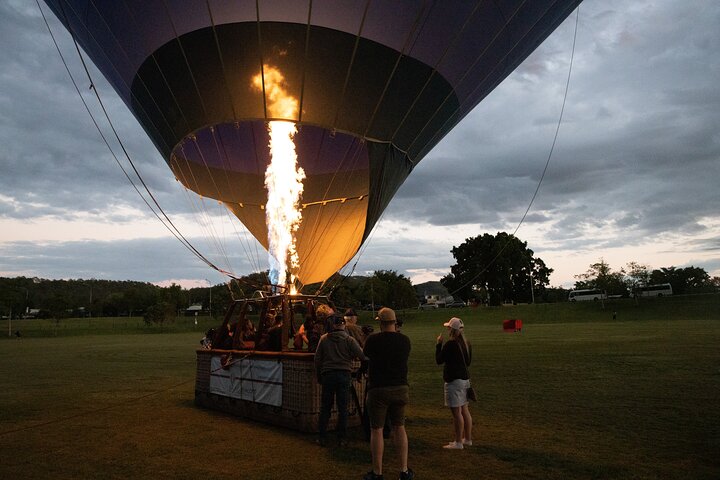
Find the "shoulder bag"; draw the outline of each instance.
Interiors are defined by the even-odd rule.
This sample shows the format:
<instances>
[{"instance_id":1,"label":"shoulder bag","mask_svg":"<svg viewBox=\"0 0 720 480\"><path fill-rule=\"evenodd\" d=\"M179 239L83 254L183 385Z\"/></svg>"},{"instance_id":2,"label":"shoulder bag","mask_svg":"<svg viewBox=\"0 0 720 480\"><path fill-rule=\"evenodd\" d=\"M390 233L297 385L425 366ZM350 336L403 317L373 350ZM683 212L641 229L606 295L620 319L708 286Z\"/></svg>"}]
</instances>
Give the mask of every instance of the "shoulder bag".
<instances>
[{"instance_id":1,"label":"shoulder bag","mask_svg":"<svg viewBox=\"0 0 720 480\"><path fill-rule=\"evenodd\" d=\"M475 401L477 400L476 394L472 386L470 384L466 391L466 395L468 400ZM463 358L463 362L465 367L468 380L470 379L469 371L467 361L465 357L465 353L462 348L458 341L458 347L460 350Z\"/></svg>"}]
</instances>

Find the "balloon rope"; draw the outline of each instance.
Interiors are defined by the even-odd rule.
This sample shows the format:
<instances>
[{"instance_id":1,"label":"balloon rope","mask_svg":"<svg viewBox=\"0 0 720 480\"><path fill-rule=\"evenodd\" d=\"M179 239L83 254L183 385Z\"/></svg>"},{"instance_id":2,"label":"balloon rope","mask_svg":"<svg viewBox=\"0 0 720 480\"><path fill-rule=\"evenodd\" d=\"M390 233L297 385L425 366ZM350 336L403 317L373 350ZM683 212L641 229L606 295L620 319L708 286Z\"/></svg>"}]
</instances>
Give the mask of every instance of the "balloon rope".
<instances>
[{"instance_id":1,"label":"balloon rope","mask_svg":"<svg viewBox=\"0 0 720 480\"><path fill-rule=\"evenodd\" d=\"M347 171L352 171L357 164L362 150L357 138L347 148L338 166L333 173L333 176L323 194L322 200L318 202L309 202L302 206L318 205L318 208L322 210L327 203L334 203L335 199L327 199L328 195L333 184L338 175L339 171L345 164L349 157L351 161L348 165ZM314 223L309 231L309 235L313 238L317 235L322 236L328 235L334 226L339 213L340 209L336 208L333 212L324 222L320 231L320 218L323 216L319 213L316 215ZM351 175L345 175L345 183L339 187L341 191L351 183ZM311 246L306 255L313 253L320 245L318 241ZM299 237L299 242L305 235L305 233ZM356 198L362 201L362 196ZM327 136L326 131L322 135Z\"/></svg>"},{"instance_id":2,"label":"balloon rope","mask_svg":"<svg viewBox=\"0 0 720 480\"><path fill-rule=\"evenodd\" d=\"M233 228L235 235L239 242L254 271L258 272L261 271L260 266L260 257L256 249L256 257L252 254L250 242L244 232L250 232L245 226L243 234L238 231L236 222L238 219L232 215L230 210L225 204L223 208ZM232 192L232 187L230 178L228 174L230 167L230 162L228 154L223 141L220 129L216 128L212 130L214 143L219 156L223 163L223 171L228 190ZM257 247L257 240L255 244ZM219 141L217 137L220 137Z\"/></svg>"},{"instance_id":3,"label":"balloon rope","mask_svg":"<svg viewBox=\"0 0 720 480\"><path fill-rule=\"evenodd\" d=\"M575 52L576 43L579 20L580 7L578 6L576 11L576 15L571 54L562 105L553 140L544 168L534 193L525 212L511 235L513 238L523 223L535 200L546 174L553 154L561 126L568 94ZM495 256L489 261L487 265L483 268L473 277L470 280L449 294L452 295L465 288L473 282L493 264L500 256L505 249L509 246L511 239L509 238Z\"/></svg>"},{"instance_id":4,"label":"balloon rope","mask_svg":"<svg viewBox=\"0 0 720 480\"><path fill-rule=\"evenodd\" d=\"M216 266L195 249L192 245L181 233L163 210L140 175L116 130L99 95L80 50L74 35L69 20L65 19L76 49L93 91L97 99L114 135L132 168L147 193L164 219L160 215L145 197L122 165L105 136L81 93L56 40L38 0L35 1L49 33L75 89L91 119L108 149L130 183L146 205L168 230L188 249L207 265L224 274L228 273Z\"/></svg>"}]
</instances>

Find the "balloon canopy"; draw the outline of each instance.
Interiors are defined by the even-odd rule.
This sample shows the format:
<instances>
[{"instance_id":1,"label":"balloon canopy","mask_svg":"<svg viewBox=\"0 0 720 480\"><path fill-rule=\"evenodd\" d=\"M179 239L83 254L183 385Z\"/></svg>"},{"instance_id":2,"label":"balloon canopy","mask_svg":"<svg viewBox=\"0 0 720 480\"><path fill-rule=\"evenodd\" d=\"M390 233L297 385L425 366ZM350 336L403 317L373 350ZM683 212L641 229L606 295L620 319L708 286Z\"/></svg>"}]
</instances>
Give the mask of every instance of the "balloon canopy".
<instances>
[{"instance_id":1,"label":"balloon canopy","mask_svg":"<svg viewBox=\"0 0 720 480\"><path fill-rule=\"evenodd\" d=\"M269 161L267 121L288 119L298 124L295 139L298 162L305 173L301 223L296 237L300 262L299 278L304 284L325 280L353 257L410 171L444 136L528 56L575 8L581 0L428 1L404 0L45 0L129 107L166 160L178 180L197 193L223 202L266 248L268 244L264 208L267 198L263 176ZM271 109L270 90L253 86L254 76L280 75L284 93L299 105L290 118Z\"/></svg>"}]
</instances>

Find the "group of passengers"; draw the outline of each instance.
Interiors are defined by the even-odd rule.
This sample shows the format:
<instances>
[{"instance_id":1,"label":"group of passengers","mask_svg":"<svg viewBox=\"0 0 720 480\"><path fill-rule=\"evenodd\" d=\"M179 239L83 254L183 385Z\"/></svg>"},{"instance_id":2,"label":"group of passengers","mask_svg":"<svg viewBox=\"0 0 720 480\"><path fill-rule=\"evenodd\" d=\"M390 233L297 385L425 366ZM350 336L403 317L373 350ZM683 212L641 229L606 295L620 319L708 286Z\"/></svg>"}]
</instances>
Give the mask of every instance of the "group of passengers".
<instances>
[{"instance_id":1,"label":"group of passengers","mask_svg":"<svg viewBox=\"0 0 720 480\"><path fill-rule=\"evenodd\" d=\"M253 322L248 318L243 318L237 322L232 323L228 322L219 335L214 329L210 329L201 341L201 345L206 348L213 348L225 350L238 349L251 349L265 351L282 351L282 336L283 320L282 313L270 309L261 320L262 324L261 328L256 328ZM321 304L312 312L307 312L304 321L295 333L293 340L293 349L298 350L305 350L309 352L315 352L322 335L333 331L333 318L337 315L329 305ZM350 308L345 311L343 316L348 334L357 341L360 346L364 345L365 337L374 330L371 326L357 326L358 315ZM238 323L242 323L242 327L238 329Z\"/></svg>"},{"instance_id":2,"label":"group of passengers","mask_svg":"<svg viewBox=\"0 0 720 480\"><path fill-rule=\"evenodd\" d=\"M350 308L342 315L336 314L330 306L322 304L313 312L306 314L305 321L294 335L294 349L315 352L314 362L317 380L322 387L318 443L323 446L327 444L326 433L333 405L337 404L338 418L335 427L339 446L347 445L345 438L353 363L359 359L368 370L367 394L365 409L369 419L372 469L364 476L363 480L383 480L384 427L387 419L392 427L392 435L398 455L400 480L412 480L415 472L408 468L408 442L405 427L405 408L409 401L409 388L407 380L410 340L398 330L401 325L392 309L382 308L378 313L380 331L372 335L372 327L358 327L356 313ZM445 405L450 409L453 419L454 439L442 448L453 450L472 446L472 419L468 406L474 394L470 385L469 370L473 350L464 336L464 325L461 319L454 317L444 324L450 336L446 342L441 334L436 340L435 362L444 365L443 372ZM238 330L236 324L228 328L228 332L220 337L222 343L214 348L252 348L281 351L282 316L268 311L260 334L249 319L245 319L244 327ZM233 335L237 330L241 338L234 342ZM205 338L216 336L210 330Z\"/></svg>"}]
</instances>

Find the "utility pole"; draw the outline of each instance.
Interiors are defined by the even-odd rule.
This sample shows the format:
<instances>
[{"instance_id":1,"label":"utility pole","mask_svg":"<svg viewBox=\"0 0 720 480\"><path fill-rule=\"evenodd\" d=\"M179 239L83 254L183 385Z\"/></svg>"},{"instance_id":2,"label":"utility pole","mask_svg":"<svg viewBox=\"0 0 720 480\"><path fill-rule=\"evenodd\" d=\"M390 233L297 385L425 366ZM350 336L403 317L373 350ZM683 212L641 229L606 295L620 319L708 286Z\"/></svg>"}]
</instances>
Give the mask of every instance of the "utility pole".
<instances>
[{"instance_id":1,"label":"utility pole","mask_svg":"<svg viewBox=\"0 0 720 480\"><path fill-rule=\"evenodd\" d=\"M532 269L530 269L529 275L530 283L531 297L533 305L535 303L534 292L533 277L532 273Z\"/></svg>"},{"instance_id":2,"label":"utility pole","mask_svg":"<svg viewBox=\"0 0 720 480\"><path fill-rule=\"evenodd\" d=\"M209 289L209 303L210 317L212 320L212 288L213 286L211 282L207 279L206 280L210 286Z\"/></svg>"}]
</instances>

